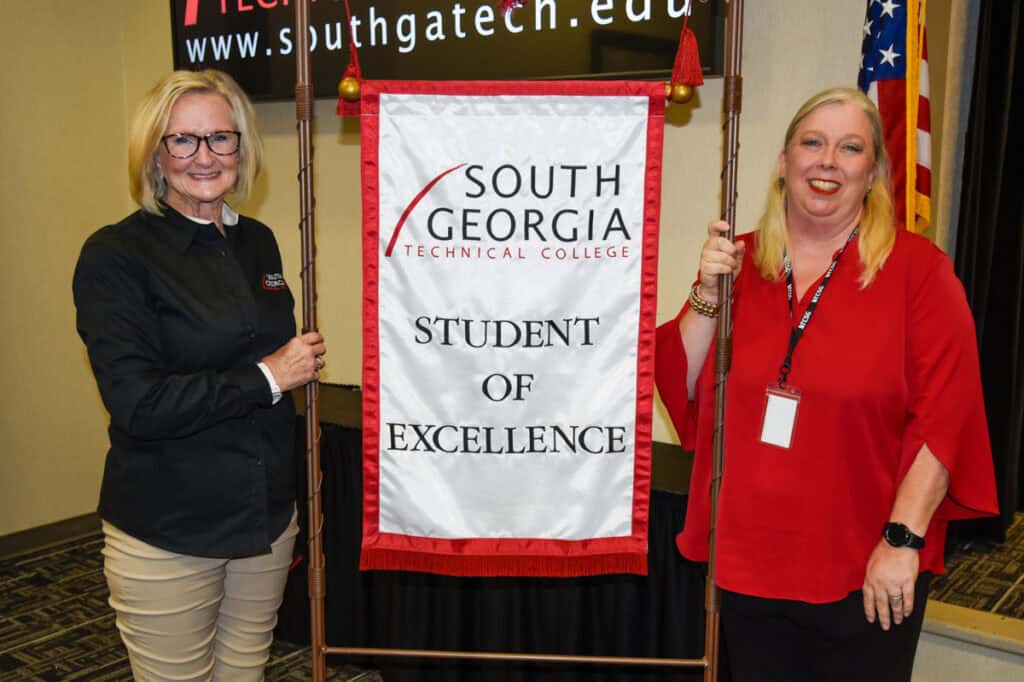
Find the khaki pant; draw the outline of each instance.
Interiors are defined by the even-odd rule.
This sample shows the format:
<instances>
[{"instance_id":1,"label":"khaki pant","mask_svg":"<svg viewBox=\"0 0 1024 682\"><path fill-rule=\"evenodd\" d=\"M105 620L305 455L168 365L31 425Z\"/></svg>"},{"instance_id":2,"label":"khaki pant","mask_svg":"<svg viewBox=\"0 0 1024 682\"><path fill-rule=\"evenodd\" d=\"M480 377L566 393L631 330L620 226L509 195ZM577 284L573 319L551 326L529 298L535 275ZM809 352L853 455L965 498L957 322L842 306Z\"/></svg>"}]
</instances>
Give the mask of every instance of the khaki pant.
<instances>
[{"instance_id":1,"label":"khaki pant","mask_svg":"<svg viewBox=\"0 0 1024 682\"><path fill-rule=\"evenodd\" d=\"M248 682L262 680L286 580L298 527L294 514L291 523L274 543L270 554L238 559L213 559L176 554L147 544L104 522L104 571L110 592L110 605L117 612L116 623L128 652L135 680L207 680Z\"/></svg>"}]
</instances>

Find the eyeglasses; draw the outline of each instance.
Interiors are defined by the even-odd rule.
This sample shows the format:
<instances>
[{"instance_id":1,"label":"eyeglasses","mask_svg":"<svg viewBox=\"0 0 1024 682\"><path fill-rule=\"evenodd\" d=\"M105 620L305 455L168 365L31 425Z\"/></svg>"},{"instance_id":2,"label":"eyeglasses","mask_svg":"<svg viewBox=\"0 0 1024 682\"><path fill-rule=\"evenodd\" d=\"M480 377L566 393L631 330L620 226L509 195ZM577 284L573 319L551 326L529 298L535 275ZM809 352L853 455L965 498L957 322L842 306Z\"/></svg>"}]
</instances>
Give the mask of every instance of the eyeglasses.
<instances>
[{"instance_id":1,"label":"eyeglasses","mask_svg":"<svg viewBox=\"0 0 1024 682\"><path fill-rule=\"evenodd\" d=\"M161 140L169 154L174 158L185 159L194 156L199 150L201 142L205 142L211 153L221 156L228 156L236 154L240 146L241 133L237 131L216 131L204 136L185 133L175 133L164 136Z\"/></svg>"}]
</instances>

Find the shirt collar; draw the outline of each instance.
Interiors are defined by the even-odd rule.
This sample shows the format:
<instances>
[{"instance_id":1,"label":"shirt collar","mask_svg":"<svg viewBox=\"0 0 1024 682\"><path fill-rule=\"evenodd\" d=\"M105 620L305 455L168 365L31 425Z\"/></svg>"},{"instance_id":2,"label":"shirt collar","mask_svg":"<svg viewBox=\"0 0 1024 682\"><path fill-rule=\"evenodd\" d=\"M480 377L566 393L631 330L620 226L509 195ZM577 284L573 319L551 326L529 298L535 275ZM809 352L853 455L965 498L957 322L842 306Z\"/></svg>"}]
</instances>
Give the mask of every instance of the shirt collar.
<instances>
[{"instance_id":1,"label":"shirt collar","mask_svg":"<svg viewBox=\"0 0 1024 682\"><path fill-rule=\"evenodd\" d=\"M163 216L151 216L163 227L166 238L178 252L184 253L195 240L207 241L222 238L212 221L185 215L179 212L164 202L160 202L160 208ZM236 226L241 216L224 202L222 209L222 221L226 228Z\"/></svg>"},{"instance_id":2,"label":"shirt collar","mask_svg":"<svg viewBox=\"0 0 1024 682\"><path fill-rule=\"evenodd\" d=\"M225 202L222 205L222 223L227 226L228 225L232 226L237 225L239 218L239 214L234 210ZM186 218L196 223L208 225L213 223L213 221L182 214Z\"/></svg>"}]
</instances>

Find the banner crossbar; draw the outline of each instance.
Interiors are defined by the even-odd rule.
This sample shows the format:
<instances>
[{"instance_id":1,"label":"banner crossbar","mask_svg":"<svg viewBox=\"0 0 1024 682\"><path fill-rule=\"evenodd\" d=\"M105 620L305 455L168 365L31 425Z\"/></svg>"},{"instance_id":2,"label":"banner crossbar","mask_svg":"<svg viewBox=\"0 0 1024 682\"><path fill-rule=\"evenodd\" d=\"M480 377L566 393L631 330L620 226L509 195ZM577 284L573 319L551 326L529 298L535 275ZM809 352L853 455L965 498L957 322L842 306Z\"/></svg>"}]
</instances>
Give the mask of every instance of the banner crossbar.
<instances>
[{"instance_id":1,"label":"banner crossbar","mask_svg":"<svg viewBox=\"0 0 1024 682\"><path fill-rule=\"evenodd\" d=\"M344 647L325 646L322 653L339 655L468 660L496 660L526 662L638 666L663 667L693 667L704 668L709 664L706 658L692 659L606 656L558 654L543 654L512 652L479 652L448 650L398 649L390 648Z\"/></svg>"}]
</instances>

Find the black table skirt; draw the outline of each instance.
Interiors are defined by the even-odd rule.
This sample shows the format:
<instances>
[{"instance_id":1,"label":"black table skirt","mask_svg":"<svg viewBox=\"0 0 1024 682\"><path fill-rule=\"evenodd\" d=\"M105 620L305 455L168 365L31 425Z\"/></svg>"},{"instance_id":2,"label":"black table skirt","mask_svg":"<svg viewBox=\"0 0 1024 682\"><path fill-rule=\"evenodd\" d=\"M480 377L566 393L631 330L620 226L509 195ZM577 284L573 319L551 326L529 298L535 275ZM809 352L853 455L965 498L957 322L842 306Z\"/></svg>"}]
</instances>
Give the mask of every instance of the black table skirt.
<instances>
[{"instance_id":1,"label":"black table skirt","mask_svg":"<svg viewBox=\"0 0 1024 682\"><path fill-rule=\"evenodd\" d=\"M326 573L326 637L328 646L348 646L583 654L640 657L700 658L704 653L703 566L682 559L673 542L683 523L686 497L654 490L651 498L648 576L617 575L564 579L510 578L460 578L408 572L358 571L361 530L361 434L358 430L325 423L321 442ZM674 681L702 679L702 670L608 666L463 662L378 657L349 662L380 670L387 682L529 682ZM275 635L281 640L303 644L310 642L305 564L304 560L291 574ZM301 532L295 555L305 555L308 523L305 499L305 456L299 462ZM304 454L305 445L301 419L296 448Z\"/></svg>"}]
</instances>

